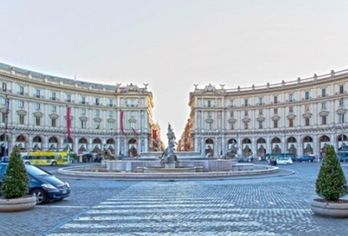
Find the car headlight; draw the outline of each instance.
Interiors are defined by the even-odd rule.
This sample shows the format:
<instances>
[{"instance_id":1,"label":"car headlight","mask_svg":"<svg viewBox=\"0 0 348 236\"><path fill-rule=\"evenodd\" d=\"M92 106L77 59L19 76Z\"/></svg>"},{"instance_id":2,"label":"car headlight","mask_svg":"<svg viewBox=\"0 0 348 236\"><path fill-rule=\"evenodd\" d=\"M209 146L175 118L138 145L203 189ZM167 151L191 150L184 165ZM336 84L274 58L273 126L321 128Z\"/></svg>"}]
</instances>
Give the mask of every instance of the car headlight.
<instances>
[{"instance_id":1,"label":"car headlight","mask_svg":"<svg viewBox=\"0 0 348 236\"><path fill-rule=\"evenodd\" d=\"M43 187L45 190L53 192L51 191L59 191L56 187L48 183L44 183L46 184L42 184L41 187Z\"/></svg>"},{"instance_id":2,"label":"car headlight","mask_svg":"<svg viewBox=\"0 0 348 236\"><path fill-rule=\"evenodd\" d=\"M65 182L65 185L68 187L66 188L70 188L70 184L67 182Z\"/></svg>"}]
</instances>

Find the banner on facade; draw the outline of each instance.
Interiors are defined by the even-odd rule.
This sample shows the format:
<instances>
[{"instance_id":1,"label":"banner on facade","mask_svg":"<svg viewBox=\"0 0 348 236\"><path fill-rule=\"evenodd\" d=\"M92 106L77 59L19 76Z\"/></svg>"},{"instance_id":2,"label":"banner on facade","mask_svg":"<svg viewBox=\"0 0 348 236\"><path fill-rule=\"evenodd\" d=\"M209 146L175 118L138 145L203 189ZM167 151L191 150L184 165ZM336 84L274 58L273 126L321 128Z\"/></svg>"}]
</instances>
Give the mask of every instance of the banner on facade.
<instances>
[{"instance_id":1,"label":"banner on facade","mask_svg":"<svg viewBox=\"0 0 348 236\"><path fill-rule=\"evenodd\" d=\"M67 129L67 134L68 138L71 138L71 107L67 106L66 116L66 120L67 124L66 123Z\"/></svg>"}]
</instances>

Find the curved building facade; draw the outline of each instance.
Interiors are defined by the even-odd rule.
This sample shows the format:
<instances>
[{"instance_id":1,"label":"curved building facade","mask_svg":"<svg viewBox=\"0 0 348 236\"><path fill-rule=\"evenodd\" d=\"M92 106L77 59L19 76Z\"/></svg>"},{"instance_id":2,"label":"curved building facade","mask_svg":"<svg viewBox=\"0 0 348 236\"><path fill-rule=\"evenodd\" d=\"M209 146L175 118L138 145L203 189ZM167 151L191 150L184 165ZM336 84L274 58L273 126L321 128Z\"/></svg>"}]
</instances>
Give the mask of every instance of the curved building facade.
<instances>
[{"instance_id":1,"label":"curved building facade","mask_svg":"<svg viewBox=\"0 0 348 236\"><path fill-rule=\"evenodd\" d=\"M62 78L43 74L14 67L4 64L0 64L0 127L1 131L0 146L3 151L8 143L10 151L17 144L23 151L38 150L55 150L70 149L77 153L90 152L99 152L102 148L107 148L117 155L133 156L143 152L155 150L159 148L158 124L154 123L152 118L153 98L152 94L147 88L147 83L142 87L132 84L125 86L118 84L114 86ZM156 137L151 134L156 131Z\"/></svg>"},{"instance_id":2,"label":"curved building facade","mask_svg":"<svg viewBox=\"0 0 348 236\"><path fill-rule=\"evenodd\" d=\"M318 156L323 152L323 148L326 143L334 145L336 149L347 143L347 137L345 133L348 127L346 114L347 104L348 70L336 72L332 71L328 74L319 76L315 74L312 78L300 79L287 82L283 81L278 84L268 84L264 86L252 86L247 88L225 89L223 84L218 88L210 84L201 89L196 85L194 91L190 93L189 104L191 108L191 112L179 145L179 149L199 152L203 155L225 156L233 147L237 147L239 154L245 156L263 156L267 153L292 153L297 155L310 154Z\"/></svg>"}]
</instances>

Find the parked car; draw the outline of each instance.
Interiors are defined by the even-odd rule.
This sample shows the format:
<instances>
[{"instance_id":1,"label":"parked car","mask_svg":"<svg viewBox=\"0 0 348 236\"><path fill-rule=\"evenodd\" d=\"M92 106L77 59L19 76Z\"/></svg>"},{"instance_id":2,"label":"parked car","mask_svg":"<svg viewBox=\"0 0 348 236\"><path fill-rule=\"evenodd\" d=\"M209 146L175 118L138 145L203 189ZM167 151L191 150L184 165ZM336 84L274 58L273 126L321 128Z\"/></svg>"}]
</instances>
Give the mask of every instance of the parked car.
<instances>
[{"instance_id":1,"label":"parked car","mask_svg":"<svg viewBox=\"0 0 348 236\"><path fill-rule=\"evenodd\" d=\"M293 162L290 156L278 156L276 160L276 163L279 164L293 164Z\"/></svg>"},{"instance_id":2,"label":"parked car","mask_svg":"<svg viewBox=\"0 0 348 236\"><path fill-rule=\"evenodd\" d=\"M37 200L37 204L40 204L56 200L61 200L69 196L71 191L69 183L63 181L46 171L40 168L30 165L25 165L28 174L29 180L29 194L36 196ZM0 163L0 187L2 183L8 166L8 163Z\"/></svg>"},{"instance_id":3,"label":"parked car","mask_svg":"<svg viewBox=\"0 0 348 236\"><path fill-rule=\"evenodd\" d=\"M315 160L315 156L311 155L302 155L304 156L297 157L296 160L300 162L305 161L309 162L313 162Z\"/></svg>"},{"instance_id":4,"label":"parked car","mask_svg":"<svg viewBox=\"0 0 348 236\"><path fill-rule=\"evenodd\" d=\"M338 158L340 162L344 162L348 161L348 152L338 152L337 157Z\"/></svg>"}]
</instances>

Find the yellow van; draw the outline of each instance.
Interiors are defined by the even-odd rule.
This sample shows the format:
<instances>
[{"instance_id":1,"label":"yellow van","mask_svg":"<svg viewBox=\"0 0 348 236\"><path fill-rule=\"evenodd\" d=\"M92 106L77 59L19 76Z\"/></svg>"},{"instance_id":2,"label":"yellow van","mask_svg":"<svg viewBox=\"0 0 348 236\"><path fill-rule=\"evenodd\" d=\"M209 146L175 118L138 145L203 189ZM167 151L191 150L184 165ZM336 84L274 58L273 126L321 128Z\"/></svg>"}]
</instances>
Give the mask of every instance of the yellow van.
<instances>
[{"instance_id":1,"label":"yellow van","mask_svg":"<svg viewBox=\"0 0 348 236\"><path fill-rule=\"evenodd\" d=\"M43 151L36 151L34 152L22 153L21 155L24 163L26 164L39 165L49 165L53 166L60 165L68 165L70 162L70 156L68 152L63 152Z\"/></svg>"}]
</instances>

